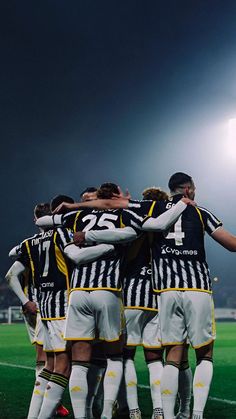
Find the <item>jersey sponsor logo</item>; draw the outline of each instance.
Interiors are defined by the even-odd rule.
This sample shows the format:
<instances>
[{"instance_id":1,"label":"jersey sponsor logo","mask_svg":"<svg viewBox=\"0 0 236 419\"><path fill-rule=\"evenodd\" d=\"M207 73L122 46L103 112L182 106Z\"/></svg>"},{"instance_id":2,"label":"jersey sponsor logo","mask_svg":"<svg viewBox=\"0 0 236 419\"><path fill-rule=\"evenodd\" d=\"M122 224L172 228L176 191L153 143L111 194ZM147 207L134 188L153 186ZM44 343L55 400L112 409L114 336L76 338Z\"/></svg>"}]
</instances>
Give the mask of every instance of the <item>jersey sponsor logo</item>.
<instances>
[{"instance_id":1,"label":"jersey sponsor logo","mask_svg":"<svg viewBox=\"0 0 236 419\"><path fill-rule=\"evenodd\" d=\"M151 275L152 273L152 269L146 266L143 266L141 270L140 275L141 275L145 276L146 274Z\"/></svg>"},{"instance_id":2,"label":"jersey sponsor logo","mask_svg":"<svg viewBox=\"0 0 236 419\"><path fill-rule=\"evenodd\" d=\"M164 245L161 249L161 254L169 254L179 256L197 256L198 254L198 250L189 249L181 250L169 247L169 246Z\"/></svg>"},{"instance_id":3,"label":"jersey sponsor logo","mask_svg":"<svg viewBox=\"0 0 236 419\"><path fill-rule=\"evenodd\" d=\"M44 287L49 287L53 288L54 286L54 282L44 282L46 283L42 283L41 286L41 287L46 288Z\"/></svg>"}]
</instances>

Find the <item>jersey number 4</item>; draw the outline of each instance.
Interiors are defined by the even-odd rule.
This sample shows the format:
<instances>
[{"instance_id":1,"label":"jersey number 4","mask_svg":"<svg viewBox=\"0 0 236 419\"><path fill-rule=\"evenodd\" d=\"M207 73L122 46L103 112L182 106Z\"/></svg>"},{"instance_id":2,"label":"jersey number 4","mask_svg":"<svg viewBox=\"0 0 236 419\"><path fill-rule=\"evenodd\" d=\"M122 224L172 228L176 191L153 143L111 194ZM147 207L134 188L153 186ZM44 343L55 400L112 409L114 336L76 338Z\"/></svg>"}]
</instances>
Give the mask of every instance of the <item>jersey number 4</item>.
<instances>
[{"instance_id":1,"label":"jersey number 4","mask_svg":"<svg viewBox=\"0 0 236 419\"><path fill-rule=\"evenodd\" d=\"M174 225L174 230L173 232L169 232L165 237L167 239L173 239L175 240L175 244L176 246L180 246L183 245L183 239L185 236L185 234L182 230L182 216L180 216L176 223Z\"/></svg>"}]
</instances>

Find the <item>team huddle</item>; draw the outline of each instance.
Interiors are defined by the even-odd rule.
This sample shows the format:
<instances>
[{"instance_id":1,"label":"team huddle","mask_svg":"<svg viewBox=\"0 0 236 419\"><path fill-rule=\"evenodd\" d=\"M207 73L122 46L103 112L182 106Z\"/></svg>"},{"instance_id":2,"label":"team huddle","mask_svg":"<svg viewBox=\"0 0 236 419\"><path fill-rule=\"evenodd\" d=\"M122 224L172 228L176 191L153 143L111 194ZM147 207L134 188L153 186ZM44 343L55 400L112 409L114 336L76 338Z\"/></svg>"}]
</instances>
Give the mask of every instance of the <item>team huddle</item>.
<instances>
[{"instance_id":1,"label":"team huddle","mask_svg":"<svg viewBox=\"0 0 236 419\"><path fill-rule=\"evenodd\" d=\"M62 416L68 414L61 404L64 391L68 384L75 419L99 417L103 419L111 419L118 403L118 415L127 408L130 419L141 419L137 389L138 385L134 359L137 346L142 346L149 373L151 398L153 406L152 419L202 419L208 396L213 373L213 345L215 338L215 325L211 281L204 248L204 232L208 233L214 240L230 251L236 251L236 237L224 229L220 220L208 210L194 203L195 187L192 177L180 171L171 176L169 183L170 195L154 187L145 189L141 200L132 200L130 196L122 193L117 185L105 182L98 188L88 188L81 193L81 201L77 202L65 195L57 195L49 203L37 204L34 210L35 223L39 230L34 236L26 239L12 249L9 255L15 259L6 276L9 284L21 301L25 319L32 343L36 344L36 379L31 398L27 419L45 419L53 417L56 412ZM190 344L196 351L196 366L193 377L188 361L188 350ZM193 408L190 412L192 392L193 396Z\"/></svg>"}]
</instances>

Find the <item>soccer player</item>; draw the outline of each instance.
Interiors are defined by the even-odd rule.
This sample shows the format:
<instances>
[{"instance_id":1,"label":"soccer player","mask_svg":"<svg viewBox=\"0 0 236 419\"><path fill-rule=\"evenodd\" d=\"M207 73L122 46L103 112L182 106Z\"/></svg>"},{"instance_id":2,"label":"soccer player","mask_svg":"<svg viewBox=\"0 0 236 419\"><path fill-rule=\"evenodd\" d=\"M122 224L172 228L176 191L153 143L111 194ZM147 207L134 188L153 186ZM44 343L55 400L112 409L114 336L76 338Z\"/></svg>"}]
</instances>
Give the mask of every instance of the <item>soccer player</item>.
<instances>
[{"instance_id":1,"label":"soccer player","mask_svg":"<svg viewBox=\"0 0 236 419\"><path fill-rule=\"evenodd\" d=\"M36 352L36 377L42 369L46 360L45 352L43 350L43 341L41 320L38 308L37 295L34 280L34 276L32 270L29 268L25 269L21 275L22 265L16 260L20 257L21 251L21 244L16 246L9 252L9 257L18 262L13 264L6 276L10 287L20 300L22 304L23 315L26 326L31 343L35 344ZM51 213L49 203L35 205L34 212L34 221L41 216ZM32 238L37 236L35 234Z\"/></svg>"},{"instance_id":2,"label":"soccer player","mask_svg":"<svg viewBox=\"0 0 236 419\"><path fill-rule=\"evenodd\" d=\"M47 355L43 349L44 336L43 331L43 326L38 307L38 299L39 287L35 285L38 283L37 278L38 273L33 261L33 259L36 259L35 250L37 254L37 243L30 240L37 237L37 233L34 236L25 240L20 245L16 246L9 252L9 256L15 259L18 258L17 262L13 264L6 276L9 284L22 303L24 317L26 325L31 341L36 347L36 379L43 369L43 368L49 371L53 371L54 367L54 353L49 353ZM35 206L34 211L34 221L47 214L51 214L50 203L40 203ZM35 255L28 267L24 266L21 262L20 255L25 252L30 255L31 252ZM58 404L56 412L57 416L64 417L69 416L69 411L62 404ZM30 251L30 243L34 243L32 248ZM63 200L67 198L64 195ZM35 307L37 311L35 315Z\"/></svg>"},{"instance_id":3,"label":"soccer player","mask_svg":"<svg viewBox=\"0 0 236 419\"><path fill-rule=\"evenodd\" d=\"M133 243L130 248L128 254L128 262L125 271L123 296L124 300L127 339L124 351L124 371L126 384L127 400L130 412L130 419L142 418L138 403L137 386L137 378L135 369L134 358L137 345L143 346L145 358L149 371L150 385L153 408L153 419L162 419L162 407L160 389L161 376L163 368L162 359L163 352L161 346L159 327L157 296L153 294L152 285L152 273L150 247L148 234L144 234Z\"/></svg>"},{"instance_id":4,"label":"soccer player","mask_svg":"<svg viewBox=\"0 0 236 419\"><path fill-rule=\"evenodd\" d=\"M213 344L215 337L215 327L211 283L208 266L205 258L204 235L205 231L215 240L230 251L236 251L236 237L223 229L221 221L205 208L188 206L167 234L156 234L152 247L155 290L160 294L160 318L162 342L166 349L167 355L161 384L162 400L165 419L173 419L175 402L178 389L178 377L184 346L187 336L196 353L197 365L195 371L193 385L194 404L192 419L202 419L204 410L208 395L213 373L212 359L213 355ZM179 171L170 177L169 186L172 195L168 202L163 203L159 202L154 205L152 217L145 220L142 227L146 231L155 231L156 217L176 205L183 196L194 199L195 193L195 186L191 176Z\"/></svg>"}]
</instances>

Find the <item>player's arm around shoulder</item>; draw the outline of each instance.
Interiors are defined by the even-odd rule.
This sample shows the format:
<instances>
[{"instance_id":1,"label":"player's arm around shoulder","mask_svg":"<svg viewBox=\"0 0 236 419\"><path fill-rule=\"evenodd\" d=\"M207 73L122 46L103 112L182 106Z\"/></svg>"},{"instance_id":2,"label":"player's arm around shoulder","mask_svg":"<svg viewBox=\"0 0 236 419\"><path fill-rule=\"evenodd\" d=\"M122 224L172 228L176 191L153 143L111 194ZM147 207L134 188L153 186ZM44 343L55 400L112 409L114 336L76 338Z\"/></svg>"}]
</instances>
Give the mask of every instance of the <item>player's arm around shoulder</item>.
<instances>
[{"instance_id":1,"label":"player's arm around shoulder","mask_svg":"<svg viewBox=\"0 0 236 419\"><path fill-rule=\"evenodd\" d=\"M178 201L175 205L155 218L153 217L149 217L143 222L142 229L146 231L164 231L168 229L172 224L176 222L178 218L186 208L188 204L189 205L196 206L195 202L191 200L188 198L182 198L182 199Z\"/></svg>"}]
</instances>

